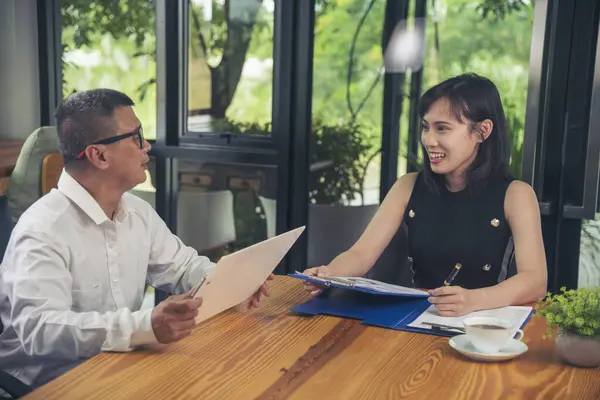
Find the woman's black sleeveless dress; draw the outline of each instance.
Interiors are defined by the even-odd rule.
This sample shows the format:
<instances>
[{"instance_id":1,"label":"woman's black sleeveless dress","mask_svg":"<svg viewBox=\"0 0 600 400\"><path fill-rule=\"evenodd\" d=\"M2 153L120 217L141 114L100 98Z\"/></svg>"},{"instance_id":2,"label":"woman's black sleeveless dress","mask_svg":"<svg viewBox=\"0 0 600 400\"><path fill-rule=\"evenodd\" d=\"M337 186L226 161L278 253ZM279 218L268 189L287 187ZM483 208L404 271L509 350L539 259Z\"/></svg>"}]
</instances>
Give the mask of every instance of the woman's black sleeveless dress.
<instances>
[{"instance_id":1,"label":"woman's black sleeveless dress","mask_svg":"<svg viewBox=\"0 0 600 400\"><path fill-rule=\"evenodd\" d=\"M422 174L418 174L404 217L408 228L409 254L409 264L414 272L413 279L415 287L430 289L440 287L458 262L462 266L452 285L472 289L492 286L516 273L514 263L514 248L511 232L504 215L504 203L506 191L512 180L511 178L496 179L488 183L486 187L476 192L471 191L468 187L458 192L451 192L444 185L439 194L434 193L427 187Z\"/></svg>"}]
</instances>

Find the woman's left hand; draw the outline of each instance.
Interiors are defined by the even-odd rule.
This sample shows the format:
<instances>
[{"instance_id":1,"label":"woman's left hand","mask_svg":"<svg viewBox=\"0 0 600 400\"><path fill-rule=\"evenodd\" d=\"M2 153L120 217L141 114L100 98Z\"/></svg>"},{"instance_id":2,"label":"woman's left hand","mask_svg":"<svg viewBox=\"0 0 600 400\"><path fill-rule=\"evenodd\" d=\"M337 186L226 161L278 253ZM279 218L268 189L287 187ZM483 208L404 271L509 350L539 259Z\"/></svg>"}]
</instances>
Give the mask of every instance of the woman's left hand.
<instances>
[{"instance_id":1,"label":"woman's left hand","mask_svg":"<svg viewBox=\"0 0 600 400\"><path fill-rule=\"evenodd\" d=\"M429 302L435 305L441 316L449 316L453 317L467 314L475 310L474 295L472 290L462 288L458 286L446 286L427 291L431 297L429 297Z\"/></svg>"}]
</instances>

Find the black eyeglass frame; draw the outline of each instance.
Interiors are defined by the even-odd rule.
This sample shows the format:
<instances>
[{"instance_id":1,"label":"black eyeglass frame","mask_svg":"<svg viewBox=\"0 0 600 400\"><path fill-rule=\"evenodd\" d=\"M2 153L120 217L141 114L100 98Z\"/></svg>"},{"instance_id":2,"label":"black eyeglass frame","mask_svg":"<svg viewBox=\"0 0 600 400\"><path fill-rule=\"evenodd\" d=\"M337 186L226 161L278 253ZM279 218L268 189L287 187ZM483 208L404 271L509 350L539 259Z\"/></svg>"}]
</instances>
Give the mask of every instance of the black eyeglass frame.
<instances>
[{"instance_id":1,"label":"black eyeglass frame","mask_svg":"<svg viewBox=\"0 0 600 400\"><path fill-rule=\"evenodd\" d=\"M94 145L101 145L99 144L105 145L112 144L133 136L138 136L140 150L144 148L144 144L145 138L144 140L143 129L140 125L136 130L128 133L122 134L99 140L88 145L75 157L76 160L85 158L85 151L89 146Z\"/></svg>"}]
</instances>

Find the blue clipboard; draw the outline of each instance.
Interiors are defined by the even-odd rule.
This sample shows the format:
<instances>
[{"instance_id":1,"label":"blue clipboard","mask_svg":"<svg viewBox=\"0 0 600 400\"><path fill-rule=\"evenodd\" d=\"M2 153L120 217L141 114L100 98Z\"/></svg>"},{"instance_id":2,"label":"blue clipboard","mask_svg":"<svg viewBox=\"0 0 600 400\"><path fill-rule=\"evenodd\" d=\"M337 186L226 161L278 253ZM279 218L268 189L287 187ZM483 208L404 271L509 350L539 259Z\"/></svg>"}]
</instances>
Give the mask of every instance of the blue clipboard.
<instances>
[{"instance_id":1,"label":"blue clipboard","mask_svg":"<svg viewBox=\"0 0 600 400\"><path fill-rule=\"evenodd\" d=\"M404 297L413 298L428 298L429 296L428 292L412 293L403 293L380 291L370 289L362 286L345 283L343 278L330 277L324 278L319 278L297 273L290 273L288 276L309 282L325 286L329 288L334 288L343 289L366 293L375 295L384 296Z\"/></svg>"},{"instance_id":2,"label":"blue clipboard","mask_svg":"<svg viewBox=\"0 0 600 400\"><path fill-rule=\"evenodd\" d=\"M364 324L402 331L430 334L439 336L450 337L462 334L461 332L434 328L430 329L407 326L432 305L426 298L384 296L348 291L336 291L327 291L323 294L293 308L292 311L307 315L328 315L361 320ZM534 312L532 311L522 326L521 330L528 323Z\"/></svg>"}]
</instances>

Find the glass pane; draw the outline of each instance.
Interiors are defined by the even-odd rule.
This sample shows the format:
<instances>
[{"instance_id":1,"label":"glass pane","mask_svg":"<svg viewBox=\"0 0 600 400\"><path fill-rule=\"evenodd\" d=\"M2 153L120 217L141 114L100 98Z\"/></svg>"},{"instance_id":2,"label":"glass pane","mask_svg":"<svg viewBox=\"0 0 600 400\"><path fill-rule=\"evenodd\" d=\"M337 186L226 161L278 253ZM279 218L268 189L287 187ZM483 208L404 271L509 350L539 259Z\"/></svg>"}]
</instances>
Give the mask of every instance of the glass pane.
<instances>
[{"instance_id":1,"label":"glass pane","mask_svg":"<svg viewBox=\"0 0 600 400\"><path fill-rule=\"evenodd\" d=\"M129 192L141 198L150 204L155 210L156 208L156 160L154 157L150 157L150 160L148 164L148 168L146 171L146 181L143 183L138 185Z\"/></svg>"},{"instance_id":2,"label":"glass pane","mask_svg":"<svg viewBox=\"0 0 600 400\"><path fill-rule=\"evenodd\" d=\"M217 163L203 163L179 160L179 189L177 211L177 234L185 244L193 247L201 253L216 261L222 256L274 236L276 212L276 167L261 167L244 165Z\"/></svg>"},{"instance_id":3,"label":"glass pane","mask_svg":"<svg viewBox=\"0 0 600 400\"><path fill-rule=\"evenodd\" d=\"M135 110L143 124L146 138L156 139L156 95L155 82L156 74L155 51L155 10L152 1L135 1L125 0L86 2L75 0L61 0L62 41L63 95L67 96L73 92L96 88L110 88L124 92L136 103Z\"/></svg>"},{"instance_id":4,"label":"glass pane","mask_svg":"<svg viewBox=\"0 0 600 400\"><path fill-rule=\"evenodd\" d=\"M495 5L489 2L487 15L481 1L463 0L444 0L427 3L426 22L426 52L422 74L422 92L445 79L462 73L473 72L489 78L496 84L502 98L508 122L509 132L512 136L512 149L511 172L515 178L520 178L520 172L528 82L530 49L532 32L534 2L525 2L521 5L516 5L517 9L503 13L504 4ZM398 168L399 177L406 172L407 159L408 117L410 101L407 96L405 101L401 124L401 151ZM409 73L404 92L408 94L411 80ZM420 153L416 161L419 166L422 160ZM415 132L416 141L420 139L420 132Z\"/></svg>"},{"instance_id":5,"label":"glass pane","mask_svg":"<svg viewBox=\"0 0 600 400\"><path fill-rule=\"evenodd\" d=\"M596 220L582 220L579 268L578 287L596 287L600 286L600 214L596 214Z\"/></svg>"},{"instance_id":6,"label":"glass pane","mask_svg":"<svg viewBox=\"0 0 600 400\"><path fill-rule=\"evenodd\" d=\"M185 244L194 248L201 254L216 262L223 256L257 243L275 235L276 213L276 197L277 171L276 167L218 163L207 163L179 160L179 190L177 202L177 227L175 233ZM149 287L144 303L149 308L155 302L154 290ZM148 196L142 192L140 197ZM160 299L165 298L162 292Z\"/></svg>"},{"instance_id":7,"label":"glass pane","mask_svg":"<svg viewBox=\"0 0 600 400\"><path fill-rule=\"evenodd\" d=\"M266 134L270 134L272 90L274 1L270 0L190 0L189 9L188 89L187 104L188 113L187 126L190 132L224 132Z\"/></svg>"},{"instance_id":8,"label":"glass pane","mask_svg":"<svg viewBox=\"0 0 600 400\"><path fill-rule=\"evenodd\" d=\"M308 266L326 265L337 255L351 246L362 232L378 208L380 175L380 158L383 84L382 75L383 56L381 42L385 4L384 0L375 2L372 7L365 7L364 0L317 2L316 7L313 78L313 107L310 179L309 183Z\"/></svg>"}]
</instances>

